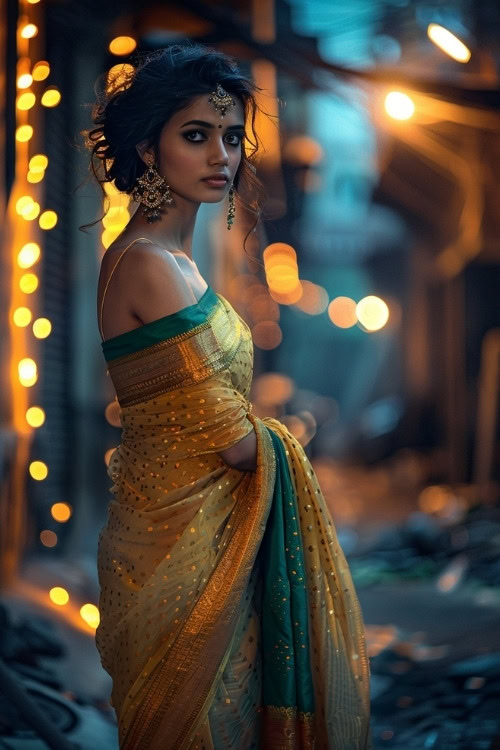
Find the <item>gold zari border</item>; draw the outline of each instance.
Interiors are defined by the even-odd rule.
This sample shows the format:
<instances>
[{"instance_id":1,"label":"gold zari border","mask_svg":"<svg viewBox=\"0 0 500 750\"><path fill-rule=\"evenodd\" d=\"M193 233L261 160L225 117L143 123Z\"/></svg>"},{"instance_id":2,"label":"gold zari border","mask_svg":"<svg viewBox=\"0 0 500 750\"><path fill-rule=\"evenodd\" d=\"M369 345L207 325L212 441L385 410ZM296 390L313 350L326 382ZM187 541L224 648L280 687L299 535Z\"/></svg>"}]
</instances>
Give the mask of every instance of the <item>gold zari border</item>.
<instances>
[{"instance_id":1,"label":"gold zari border","mask_svg":"<svg viewBox=\"0 0 500 750\"><path fill-rule=\"evenodd\" d=\"M228 367L237 352L242 333L242 325L238 318L230 319L223 305L220 301L204 322L186 332L159 342L151 346L109 361L108 369L121 407L134 405L181 386L189 386L203 381Z\"/></svg>"},{"instance_id":2,"label":"gold zari border","mask_svg":"<svg viewBox=\"0 0 500 750\"><path fill-rule=\"evenodd\" d=\"M234 509L233 527L224 554L207 583L198 601L169 650L158 662L158 667L141 690L139 704L133 709L128 698L121 714L131 710L131 723L119 725L122 750L160 750L167 747L171 750L185 750L189 747L194 734L206 718L213 696L222 663L227 657L239 612L241 598L244 594L262 538L272 501L276 467L276 459L271 438L263 422L249 413L248 418L253 423L258 440L258 467L255 473L249 474L248 486L243 487Z\"/></svg>"},{"instance_id":3,"label":"gold zari border","mask_svg":"<svg viewBox=\"0 0 500 750\"><path fill-rule=\"evenodd\" d=\"M316 745L314 725L315 717L314 713L299 711L294 707L269 706L264 705L262 715L262 735L261 746L262 750L298 750L316 750Z\"/></svg>"}]
</instances>

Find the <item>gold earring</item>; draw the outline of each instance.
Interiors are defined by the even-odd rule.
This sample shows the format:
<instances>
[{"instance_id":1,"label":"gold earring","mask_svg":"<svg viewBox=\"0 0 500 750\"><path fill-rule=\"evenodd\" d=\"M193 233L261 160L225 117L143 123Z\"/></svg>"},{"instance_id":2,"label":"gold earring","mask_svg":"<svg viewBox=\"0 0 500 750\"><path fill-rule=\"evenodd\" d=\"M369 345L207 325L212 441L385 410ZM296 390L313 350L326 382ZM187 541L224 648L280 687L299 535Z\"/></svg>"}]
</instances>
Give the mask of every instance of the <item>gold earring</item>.
<instances>
[{"instance_id":1,"label":"gold earring","mask_svg":"<svg viewBox=\"0 0 500 750\"><path fill-rule=\"evenodd\" d=\"M234 220L235 212L234 189L232 185L228 193L229 201L229 208L227 218L227 228L229 231Z\"/></svg>"},{"instance_id":2,"label":"gold earring","mask_svg":"<svg viewBox=\"0 0 500 750\"><path fill-rule=\"evenodd\" d=\"M163 203L172 204L173 200L169 186L157 171L154 165L154 158L150 156L146 171L137 180L132 193L134 201L144 204L142 212L149 224L160 219L160 212L159 210Z\"/></svg>"}]
</instances>

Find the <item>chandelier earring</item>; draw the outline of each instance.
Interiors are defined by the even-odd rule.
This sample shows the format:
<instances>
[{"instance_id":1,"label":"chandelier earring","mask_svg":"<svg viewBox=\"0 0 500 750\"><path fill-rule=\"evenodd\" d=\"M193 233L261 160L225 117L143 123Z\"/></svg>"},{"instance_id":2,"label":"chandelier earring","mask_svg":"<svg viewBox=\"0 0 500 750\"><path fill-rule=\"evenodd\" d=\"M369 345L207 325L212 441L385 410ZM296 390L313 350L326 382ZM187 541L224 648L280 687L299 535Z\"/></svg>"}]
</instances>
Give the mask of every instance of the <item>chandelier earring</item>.
<instances>
[{"instance_id":1,"label":"chandelier earring","mask_svg":"<svg viewBox=\"0 0 500 750\"><path fill-rule=\"evenodd\" d=\"M230 230L234 220L235 214L235 210L234 189L232 185L228 193L229 202L229 206L227 218L227 229Z\"/></svg>"},{"instance_id":2,"label":"chandelier earring","mask_svg":"<svg viewBox=\"0 0 500 750\"><path fill-rule=\"evenodd\" d=\"M154 165L154 159L151 155L148 159L148 166L142 176L137 179L132 192L133 199L137 202L143 205L142 213L150 224L160 219L160 208L164 203L169 204L173 204L173 198L170 192L170 187L157 171Z\"/></svg>"}]
</instances>

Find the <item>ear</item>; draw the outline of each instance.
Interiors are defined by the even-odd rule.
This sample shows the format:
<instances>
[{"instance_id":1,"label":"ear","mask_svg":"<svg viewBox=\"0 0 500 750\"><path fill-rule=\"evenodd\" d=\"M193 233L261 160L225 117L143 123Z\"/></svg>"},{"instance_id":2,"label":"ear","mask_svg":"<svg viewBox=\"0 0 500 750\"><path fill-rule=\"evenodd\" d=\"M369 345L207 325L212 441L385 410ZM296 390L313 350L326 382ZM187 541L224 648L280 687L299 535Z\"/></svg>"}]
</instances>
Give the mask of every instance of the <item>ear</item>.
<instances>
[{"instance_id":1,"label":"ear","mask_svg":"<svg viewBox=\"0 0 500 750\"><path fill-rule=\"evenodd\" d=\"M139 156L147 165L149 157L154 157L154 150L153 146L148 147L148 140L144 140L136 145L136 149Z\"/></svg>"}]
</instances>

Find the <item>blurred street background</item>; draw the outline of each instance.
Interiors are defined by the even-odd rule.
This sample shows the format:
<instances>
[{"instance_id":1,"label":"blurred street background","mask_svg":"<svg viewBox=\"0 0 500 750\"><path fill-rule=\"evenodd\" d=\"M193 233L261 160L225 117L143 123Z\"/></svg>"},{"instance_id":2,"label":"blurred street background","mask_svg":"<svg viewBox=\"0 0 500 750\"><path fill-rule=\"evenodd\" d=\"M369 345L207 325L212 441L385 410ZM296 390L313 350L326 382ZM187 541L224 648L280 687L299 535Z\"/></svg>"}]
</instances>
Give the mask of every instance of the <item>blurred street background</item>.
<instances>
[{"instance_id":1,"label":"blurred street background","mask_svg":"<svg viewBox=\"0 0 500 750\"><path fill-rule=\"evenodd\" d=\"M114 86L133 64L135 54L192 38L230 54L262 89L257 129L262 146L257 172L267 191L263 220L242 249L252 218L239 210L231 232L225 230L226 205L201 205L194 240L194 257L205 280L227 298L252 329L255 351L253 413L280 419L306 448L329 506L363 607L372 675L372 727L375 750L500 750L500 480L499 405L500 363L500 6L497 0L171 0L0 0L2 143L0 291L0 750L118 749L109 677L102 669L93 639L99 621L96 546L110 498L107 464L120 439L119 409L102 354L96 316L96 289L101 256L133 215L131 198L107 184L109 206L103 220L84 233L78 226L98 220L106 206L91 179L81 131L90 126L95 80L105 72Z\"/></svg>"}]
</instances>

